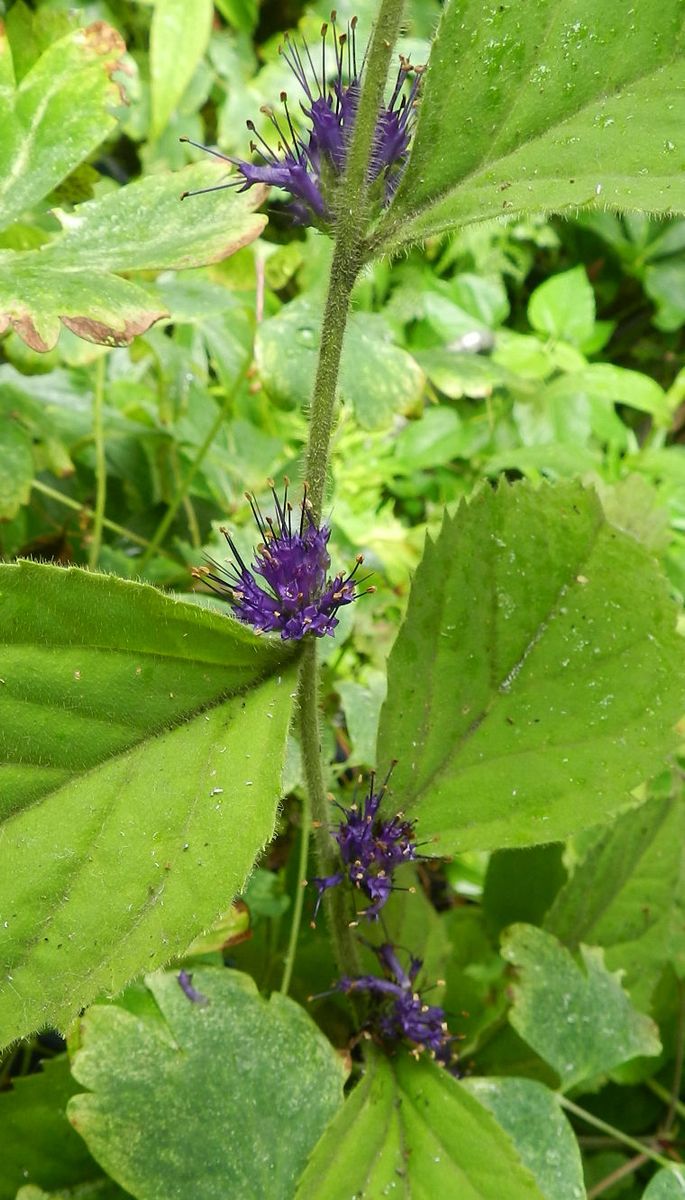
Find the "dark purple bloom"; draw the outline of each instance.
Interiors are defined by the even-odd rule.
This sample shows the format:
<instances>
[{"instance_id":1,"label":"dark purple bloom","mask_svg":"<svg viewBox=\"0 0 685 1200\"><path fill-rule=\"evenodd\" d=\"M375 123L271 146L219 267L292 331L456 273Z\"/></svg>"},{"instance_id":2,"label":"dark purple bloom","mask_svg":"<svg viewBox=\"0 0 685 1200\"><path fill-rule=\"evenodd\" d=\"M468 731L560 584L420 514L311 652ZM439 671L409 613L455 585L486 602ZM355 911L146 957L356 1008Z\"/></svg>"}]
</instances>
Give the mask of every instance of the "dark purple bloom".
<instances>
[{"instance_id":1,"label":"dark purple bloom","mask_svg":"<svg viewBox=\"0 0 685 1200\"><path fill-rule=\"evenodd\" d=\"M355 802L348 808L337 805L344 816L332 833L337 842L344 868L329 876L311 880L319 892L313 916L315 920L323 895L327 889L348 880L366 894L371 904L358 914L375 921L394 888L393 871L405 862L414 861L423 856L417 854L415 839L414 821L407 821L400 812L390 819L380 818L379 809L387 789L390 771L381 788L375 792L375 773L371 774L369 790L361 807Z\"/></svg>"},{"instance_id":2,"label":"dark purple bloom","mask_svg":"<svg viewBox=\"0 0 685 1200\"><path fill-rule=\"evenodd\" d=\"M354 601L358 595L355 574L363 559L358 555L355 566L349 574L329 577L330 558L327 547L331 529L325 524L317 525L311 514L305 487L300 520L293 530L287 478L282 502L271 485L277 515L264 517L254 497L247 495L262 540L256 549L251 567L246 565L228 531L222 530L235 561L224 566L212 561L212 567L200 568L193 573L219 595L228 599L237 618L260 632L279 632L283 640L300 639L310 632L318 637L334 633L339 608Z\"/></svg>"},{"instance_id":3,"label":"dark purple bloom","mask_svg":"<svg viewBox=\"0 0 685 1200\"><path fill-rule=\"evenodd\" d=\"M321 59L317 68L306 40L299 46L286 37L281 51L303 95L298 105L309 127L301 128L289 109L287 93L282 92L283 115L280 119L270 107L263 108L276 133L276 150L257 131L253 121L246 122L253 137L249 147L259 161L253 163L210 152L234 164L243 179L220 186L236 186L242 192L257 184L279 187L291 195L290 212L297 223L328 227L335 219L334 190L345 169L350 140L358 108L364 60L358 66L356 42L356 17L349 22L346 33L337 33L335 12L331 14L332 52L327 54L329 25L321 26ZM376 201L382 205L390 203L406 165L422 69L402 58L390 101L379 112L369 168L369 183L375 186ZM404 86L410 74L414 78L408 90Z\"/></svg>"},{"instance_id":4,"label":"dark purple bloom","mask_svg":"<svg viewBox=\"0 0 685 1200\"><path fill-rule=\"evenodd\" d=\"M427 1051L439 1064L452 1068L453 1051L451 1046L457 1038L449 1034L444 1010L439 1006L426 1003L415 984L423 964L420 958L410 957L408 970L403 969L392 943L384 943L379 947L371 946L378 958L384 971L384 976L366 975L355 977L343 976L332 990L346 993L353 992L366 992L374 999L373 1009L367 1027L386 1043L395 1043L405 1040L412 1043L416 1056Z\"/></svg>"},{"instance_id":5,"label":"dark purple bloom","mask_svg":"<svg viewBox=\"0 0 685 1200\"><path fill-rule=\"evenodd\" d=\"M189 1000L193 1003L203 1007L209 1004L208 998L192 986L192 974L182 969L177 976L177 980L181 989Z\"/></svg>"}]
</instances>

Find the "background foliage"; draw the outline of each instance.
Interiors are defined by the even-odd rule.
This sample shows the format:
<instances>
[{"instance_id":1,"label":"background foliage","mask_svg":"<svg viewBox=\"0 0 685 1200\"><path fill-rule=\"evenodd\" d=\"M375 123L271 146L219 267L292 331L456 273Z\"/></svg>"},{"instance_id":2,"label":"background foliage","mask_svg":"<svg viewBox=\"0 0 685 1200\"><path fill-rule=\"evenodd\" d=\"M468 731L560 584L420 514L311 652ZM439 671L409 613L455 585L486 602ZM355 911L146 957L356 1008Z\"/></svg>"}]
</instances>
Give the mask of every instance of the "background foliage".
<instances>
[{"instance_id":1,"label":"background foliage","mask_svg":"<svg viewBox=\"0 0 685 1200\"><path fill-rule=\"evenodd\" d=\"M365 1075L343 1102L351 1013L335 998L306 1004L336 973L323 933L303 929L290 999L260 997L279 985L296 892L302 764L289 724L295 683L294 657L227 620L218 601L192 588L191 569L223 553L219 526L229 523L246 554L254 539L243 490L265 495L267 477L300 476L331 244L320 234L295 228L263 193L219 192L178 203L179 192L221 182L225 169L178 142L182 134L245 155L245 122L291 84L277 45L286 26L316 38L327 8L240 1L5 5L0 61L0 476L2 936L0 1114L12 1147L0 1170L0 1200L162 1198L224 1195L229 1169L238 1195L315 1197L455 1194L463 1198L657 1200L682 1195L685 920L682 767L676 723L685 710L681 642L676 630L685 591L685 219L667 215L683 209L682 14L676 0L598 6L529 1L522 19L511 6L452 5L438 35L464 59L435 58L422 103L412 171L374 233L377 247L404 255L379 258L357 282L345 346L329 495L334 563L363 552L378 592L342 614L337 637L326 645L322 696L333 785L345 793L364 769L399 757L393 792L449 861L423 864L388 908L391 936L420 955L461 1043L466 1078L456 1083L428 1063L371 1053ZM401 49L424 62L440 11L435 0L413 0ZM191 1006L175 980L182 961L210 1005ZM595 167L628 154L630 182ZM367 30L374 7L356 8ZM121 990L135 975L174 962Z\"/></svg>"}]
</instances>

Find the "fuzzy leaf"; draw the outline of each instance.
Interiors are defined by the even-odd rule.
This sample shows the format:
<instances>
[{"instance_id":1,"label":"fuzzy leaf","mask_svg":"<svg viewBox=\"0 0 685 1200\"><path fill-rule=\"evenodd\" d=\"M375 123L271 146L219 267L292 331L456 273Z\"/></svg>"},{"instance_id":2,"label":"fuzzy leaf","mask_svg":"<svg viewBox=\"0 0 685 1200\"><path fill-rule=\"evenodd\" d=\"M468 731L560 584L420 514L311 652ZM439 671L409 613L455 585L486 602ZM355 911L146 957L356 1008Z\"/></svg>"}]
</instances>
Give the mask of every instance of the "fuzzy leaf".
<instances>
[{"instance_id":1,"label":"fuzzy leaf","mask_svg":"<svg viewBox=\"0 0 685 1200\"><path fill-rule=\"evenodd\" d=\"M484 490L446 519L437 541L429 541L413 583L408 612L389 659L387 700L380 716L378 766L398 757L392 788L418 819L422 838L437 834L442 854L469 848L490 849L546 843L602 822L637 802L631 791L660 768L674 741L672 727L685 708L684 642L675 632L676 609L655 563L644 547L608 524L596 496L577 484L537 489L521 484Z\"/></svg>"},{"instance_id":2,"label":"fuzzy leaf","mask_svg":"<svg viewBox=\"0 0 685 1200\"><path fill-rule=\"evenodd\" d=\"M516 1152L509 1136L466 1087L428 1062L415 1063L402 1054L390 1061L380 1054L369 1055L366 1072L315 1148L295 1195L295 1200L349 1200L350 1196L378 1197L391 1194L399 1200L452 1196L465 1200L541 1200L545 1195Z\"/></svg>"},{"instance_id":3,"label":"fuzzy leaf","mask_svg":"<svg viewBox=\"0 0 685 1200\"><path fill-rule=\"evenodd\" d=\"M34 472L31 438L25 429L15 421L0 416L2 423L0 427L0 521L13 518L19 510L29 499Z\"/></svg>"},{"instance_id":4,"label":"fuzzy leaf","mask_svg":"<svg viewBox=\"0 0 685 1200\"><path fill-rule=\"evenodd\" d=\"M643 1196L643 1200L682 1200L685 1196L685 1171L675 1166L673 1168L660 1170L651 1180Z\"/></svg>"},{"instance_id":5,"label":"fuzzy leaf","mask_svg":"<svg viewBox=\"0 0 685 1200\"><path fill-rule=\"evenodd\" d=\"M2 682L0 689L0 842L2 848L0 970L0 1025L4 1044L48 1022L63 1029L76 1012L103 990L114 994L136 973L185 951L192 938L215 921L242 885L258 853L272 835L294 685L291 652L222 615L165 596L151 587L78 570L25 563L0 567Z\"/></svg>"},{"instance_id":6,"label":"fuzzy leaf","mask_svg":"<svg viewBox=\"0 0 685 1200\"><path fill-rule=\"evenodd\" d=\"M530 925L512 925L503 935L502 956L517 969L510 1020L516 1032L557 1072L564 1089L600 1076L635 1057L657 1055L661 1049L657 1028L651 1020L633 1008L618 978L605 969L601 948L580 946L581 966L577 965L570 953L549 933Z\"/></svg>"},{"instance_id":7,"label":"fuzzy leaf","mask_svg":"<svg viewBox=\"0 0 685 1200\"><path fill-rule=\"evenodd\" d=\"M64 231L40 249L22 252L0 251L0 333L11 325L34 350L47 351L56 344L61 323L86 340L113 345L125 344L168 313L160 296L150 289L122 278L116 273L193 267L225 258L258 237L267 219L252 210L264 198L261 190L249 199L224 192L202 197L201 208L193 197L180 204L180 191L206 187L224 180L226 172L218 163L196 163L175 174L154 174L77 207L73 213L59 213Z\"/></svg>"},{"instance_id":8,"label":"fuzzy leaf","mask_svg":"<svg viewBox=\"0 0 685 1200\"><path fill-rule=\"evenodd\" d=\"M73 1060L73 1075L90 1092L73 1097L67 1113L93 1154L111 1176L139 1200L226 1200L227 1195L246 1200L289 1200L308 1153L342 1102L343 1069L340 1058L303 1008L277 992L265 1003L249 976L219 968L194 969L192 983L207 1002L194 1005L181 990L175 972L148 976L147 984L159 1008L159 1015L139 1017L117 1006L93 1006L82 1022L81 1045Z\"/></svg>"},{"instance_id":9,"label":"fuzzy leaf","mask_svg":"<svg viewBox=\"0 0 685 1200\"><path fill-rule=\"evenodd\" d=\"M525 4L493 5L485 12L478 0L449 0L433 45L410 160L395 200L378 225L377 242L385 251L462 224L510 214L572 210L584 205L665 213L685 211L685 181L681 167L685 142L685 110L681 95L685 21L680 0L645 0L627 13L623 0L607 0L599 7L594 0L526 0Z\"/></svg>"}]
</instances>

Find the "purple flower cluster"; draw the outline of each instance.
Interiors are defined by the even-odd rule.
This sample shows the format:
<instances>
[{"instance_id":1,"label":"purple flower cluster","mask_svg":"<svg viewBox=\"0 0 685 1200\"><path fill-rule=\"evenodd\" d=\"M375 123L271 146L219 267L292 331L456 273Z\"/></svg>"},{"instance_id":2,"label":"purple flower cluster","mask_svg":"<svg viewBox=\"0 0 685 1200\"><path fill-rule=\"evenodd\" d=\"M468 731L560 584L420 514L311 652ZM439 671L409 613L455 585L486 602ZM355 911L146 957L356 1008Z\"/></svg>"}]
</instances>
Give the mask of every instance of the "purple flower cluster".
<instances>
[{"instance_id":1,"label":"purple flower cluster","mask_svg":"<svg viewBox=\"0 0 685 1200\"><path fill-rule=\"evenodd\" d=\"M380 946L372 946L384 971L384 976L364 975L356 977L342 976L333 990L345 993L366 991L374 1001L369 1025L382 1041L393 1043L404 1040L412 1043L415 1056L427 1052L436 1062L454 1071L452 1046L456 1038L449 1033L444 1010L440 1006L426 1003L415 985L423 964L422 959L411 956L407 971L402 966L392 943L384 943Z\"/></svg>"},{"instance_id":2,"label":"purple flower cluster","mask_svg":"<svg viewBox=\"0 0 685 1200\"><path fill-rule=\"evenodd\" d=\"M337 610L358 598L356 573L363 560L359 555L350 574L329 577L330 558L327 547L331 529L325 524L317 524L311 513L305 487L299 523L293 528L292 507L288 500L288 482L286 478L283 499L279 498L271 483L276 515L264 517L255 498L247 495L262 540L256 550L251 567L247 566L228 531L222 530L235 561L224 566L212 561L212 566L196 569L193 573L215 592L229 601L237 618L260 632L278 632L283 640L299 640L309 633L317 636L332 635L338 623Z\"/></svg>"},{"instance_id":3,"label":"purple flower cluster","mask_svg":"<svg viewBox=\"0 0 685 1200\"><path fill-rule=\"evenodd\" d=\"M390 819L380 818L379 809L387 788L390 771L380 790L375 792L375 773L371 774L369 790L361 807L355 802L348 808L336 804L344 816L332 833L338 845L344 868L328 876L310 880L319 892L313 916L315 921L322 898L327 889L338 885L347 879L367 896L371 904L358 914L372 920L376 919L395 887L392 875L396 868L418 858L413 821L407 821L400 812Z\"/></svg>"},{"instance_id":4,"label":"purple flower cluster","mask_svg":"<svg viewBox=\"0 0 685 1200\"><path fill-rule=\"evenodd\" d=\"M275 150L258 132L253 121L246 122L253 137L249 147L259 161L254 163L210 152L234 165L242 178L221 186L236 186L242 192L259 183L287 191L292 198L288 209L296 222L327 228L335 219L334 191L345 169L351 136L357 115L364 64L357 61L356 18L349 21L346 32L338 33L335 12L331 13L332 56L328 47L329 25L321 26L321 55L318 70L306 40L299 47L286 36L281 51L303 95L299 107L310 128L301 130L293 119L286 92L280 93L284 116L280 119L270 107L262 108L273 126L277 140ZM395 85L389 100L378 115L369 168L369 180L379 205L390 203L406 165L422 70L401 57ZM410 75L414 77L408 89L404 86ZM201 149L209 149L183 137Z\"/></svg>"}]
</instances>

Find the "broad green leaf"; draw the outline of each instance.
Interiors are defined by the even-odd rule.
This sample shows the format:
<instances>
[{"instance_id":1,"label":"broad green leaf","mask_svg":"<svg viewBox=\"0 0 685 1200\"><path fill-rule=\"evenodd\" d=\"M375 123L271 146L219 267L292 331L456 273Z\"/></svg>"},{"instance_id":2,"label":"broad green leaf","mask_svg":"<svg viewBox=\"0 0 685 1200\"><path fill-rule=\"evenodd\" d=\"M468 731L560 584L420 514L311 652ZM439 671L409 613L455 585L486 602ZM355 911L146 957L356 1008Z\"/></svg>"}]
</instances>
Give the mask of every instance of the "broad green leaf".
<instances>
[{"instance_id":1,"label":"broad green leaf","mask_svg":"<svg viewBox=\"0 0 685 1200\"><path fill-rule=\"evenodd\" d=\"M496 851L489 857L483 889L482 906L487 925L493 937L497 937L503 928L513 923L541 924L546 913L567 876L562 862L563 844L553 843L545 845ZM525 889L519 885L522 879L526 880ZM585 937L584 941L593 943L594 939Z\"/></svg>"},{"instance_id":2,"label":"broad green leaf","mask_svg":"<svg viewBox=\"0 0 685 1200\"><path fill-rule=\"evenodd\" d=\"M0 502L0 521L13 518L29 498L34 474L31 438L23 427L8 417L0 414Z\"/></svg>"},{"instance_id":3,"label":"broad green leaf","mask_svg":"<svg viewBox=\"0 0 685 1200\"><path fill-rule=\"evenodd\" d=\"M643 1200L682 1200L685 1195L685 1170L675 1166L673 1168L660 1170L651 1180L643 1196Z\"/></svg>"},{"instance_id":4,"label":"broad green leaf","mask_svg":"<svg viewBox=\"0 0 685 1200\"><path fill-rule=\"evenodd\" d=\"M389 328L378 314L352 313L347 324L339 384L340 398L353 408L358 422L365 430L387 427L397 412L415 405L422 393L425 381L423 372L412 355L393 343ZM264 387L275 402L289 408L299 407L310 398L318 356L322 309L307 297L301 297L285 306L276 316L265 321L259 327L255 348L256 361Z\"/></svg>"},{"instance_id":5,"label":"broad green leaf","mask_svg":"<svg viewBox=\"0 0 685 1200\"><path fill-rule=\"evenodd\" d=\"M655 800L623 816L595 842L558 895L545 921L545 927L569 947L576 948L580 942L604 947L607 966L612 970L620 969L625 973L623 983L637 1004L646 1008L666 962L673 959L683 960L685 953L685 914L682 908L685 884L685 803L680 799Z\"/></svg>"},{"instance_id":6,"label":"broad green leaf","mask_svg":"<svg viewBox=\"0 0 685 1200\"><path fill-rule=\"evenodd\" d=\"M533 328L539 332L581 346L592 334L595 321L595 301L593 289L588 280L585 270L582 266L553 276L546 280L535 289L528 304L528 318Z\"/></svg>"},{"instance_id":7,"label":"broad green leaf","mask_svg":"<svg viewBox=\"0 0 685 1200\"><path fill-rule=\"evenodd\" d=\"M348 1200L352 1196L374 1198L392 1194L400 1200L430 1200L435 1197L457 1197L462 1200L541 1200L545 1195L519 1157L508 1135L466 1087L428 1062L415 1062L404 1054L390 1060L377 1053L368 1056L364 1076L324 1134L311 1157L295 1195L295 1200Z\"/></svg>"},{"instance_id":8,"label":"broad green leaf","mask_svg":"<svg viewBox=\"0 0 685 1200\"><path fill-rule=\"evenodd\" d=\"M380 717L378 765L399 758L392 785L403 806L419 819L420 836L438 835L441 853L546 843L599 823L636 803L633 789L660 768L673 740L672 726L685 708L684 644L675 631L675 609L653 559L641 545L608 524L595 494L575 484L535 489L526 484L484 490L445 521L437 541L428 541L412 587L408 613L389 658L387 699Z\"/></svg>"},{"instance_id":9,"label":"broad green leaf","mask_svg":"<svg viewBox=\"0 0 685 1200\"><path fill-rule=\"evenodd\" d=\"M157 1017L139 1017L116 1006L94 1006L82 1021L81 1045L73 1059L73 1075L90 1092L73 1097L67 1115L107 1173L140 1200L225 1200L229 1196L247 1200L289 1200L309 1152L342 1102L342 1061L306 1012L292 1001L275 992L268 1003L260 997L252 979L237 972L207 967L194 970L192 984L206 1000L205 1005L192 1003L182 991L174 972L147 976L147 984L160 1010Z\"/></svg>"},{"instance_id":10,"label":"broad green leaf","mask_svg":"<svg viewBox=\"0 0 685 1200\"><path fill-rule=\"evenodd\" d=\"M123 345L168 313L162 300L152 289L119 277L118 272L182 269L220 260L253 241L263 229L267 218L252 211L263 200L263 189L249 199L225 191L180 202L180 191L210 186L224 180L226 171L216 162L196 163L175 174L154 174L78 207L71 213L59 213L64 230L42 249L22 252L0 251L0 333L11 325L34 350L47 351L56 344L61 323L88 341Z\"/></svg>"},{"instance_id":11,"label":"broad green leaf","mask_svg":"<svg viewBox=\"0 0 685 1200\"><path fill-rule=\"evenodd\" d=\"M513 925L503 935L502 955L516 970L510 1021L516 1031L557 1073L564 1089L595 1078L636 1057L657 1055L661 1049L657 1028L652 1021L634 1008L619 979L605 968L602 948L580 946L580 967L566 948L545 931L529 925Z\"/></svg>"},{"instance_id":12,"label":"broad green leaf","mask_svg":"<svg viewBox=\"0 0 685 1200\"><path fill-rule=\"evenodd\" d=\"M86 158L114 128L116 121L110 110L121 101L118 85L111 78L125 49L124 43L115 29L100 21L83 29L76 29L48 47L16 88L10 43L0 26L0 126L3 130L0 145L0 228L4 228L50 192Z\"/></svg>"},{"instance_id":13,"label":"broad green leaf","mask_svg":"<svg viewBox=\"0 0 685 1200\"><path fill-rule=\"evenodd\" d=\"M582 1162L577 1141L554 1093L536 1081L520 1078L475 1078L464 1079L464 1086L483 1105L490 1110L495 1118L511 1137L523 1162L533 1174L546 1200L580 1200L585 1194Z\"/></svg>"},{"instance_id":14,"label":"broad green leaf","mask_svg":"<svg viewBox=\"0 0 685 1200\"><path fill-rule=\"evenodd\" d=\"M14 1200L17 1190L23 1184L31 1183L49 1191L96 1179L101 1173L82 1140L73 1131L66 1117L67 1100L79 1089L71 1075L66 1054L42 1064L40 1072L13 1079L12 1088L0 1092L0 1123L3 1133L3 1151L0 1172L0 1200Z\"/></svg>"},{"instance_id":15,"label":"broad green leaf","mask_svg":"<svg viewBox=\"0 0 685 1200\"><path fill-rule=\"evenodd\" d=\"M152 107L151 138L159 137L182 97L209 42L214 7L211 0L155 0L150 31L150 66Z\"/></svg>"},{"instance_id":16,"label":"broad green leaf","mask_svg":"<svg viewBox=\"0 0 685 1200\"><path fill-rule=\"evenodd\" d=\"M685 138L685 110L680 93L684 52L684 18L680 0L646 0L629 11L621 0L533 0L485 9L477 0L449 0L433 45L409 163L396 197L377 227L376 246L387 250L461 224L503 215L570 210L591 204L601 208L641 210L664 213L685 211L685 182L681 171Z\"/></svg>"},{"instance_id":17,"label":"broad green leaf","mask_svg":"<svg viewBox=\"0 0 685 1200\"><path fill-rule=\"evenodd\" d=\"M114 994L143 967L156 966L183 952L196 935L213 924L242 885L258 853L272 834L294 686L290 652L220 614L168 597L147 586L82 571L25 563L0 567L2 682L0 689L0 844L4 867L0 881L0 910L5 914L0 949L0 1026L5 1043L48 1022L63 1028L78 1010L103 990Z\"/></svg>"}]
</instances>

